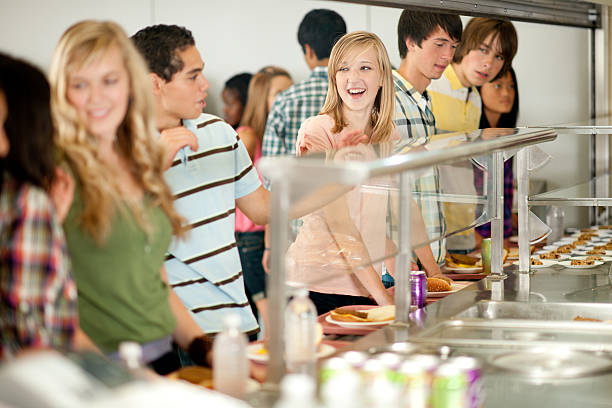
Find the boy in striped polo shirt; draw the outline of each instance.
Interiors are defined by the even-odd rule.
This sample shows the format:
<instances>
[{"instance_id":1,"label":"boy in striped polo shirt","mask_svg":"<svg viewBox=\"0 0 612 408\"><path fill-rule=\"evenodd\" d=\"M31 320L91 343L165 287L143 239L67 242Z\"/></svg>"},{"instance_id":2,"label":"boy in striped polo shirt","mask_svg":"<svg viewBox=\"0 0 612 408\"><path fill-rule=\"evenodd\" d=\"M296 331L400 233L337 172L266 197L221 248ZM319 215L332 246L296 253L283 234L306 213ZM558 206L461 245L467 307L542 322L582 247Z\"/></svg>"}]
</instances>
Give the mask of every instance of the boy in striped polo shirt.
<instances>
[{"instance_id":1,"label":"boy in striped polo shirt","mask_svg":"<svg viewBox=\"0 0 612 408\"><path fill-rule=\"evenodd\" d=\"M204 63L197 49L191 32L183 27L164 25L156 25L140 30L132 38L148 63L156 106L156 123L167 152L165 178L175 197L174 205L186 220L190 229L185 240L175 240L170 247L165 265L169 283L205 333L221 332L223 316L230 312L240 314L242 331L248 334L256 333L259 328L246 297L241 265L234 234L235 214L236 206L257 224L267 224L268 194L261 184L246 149L231 126L216 116L202 113L209 84L203 74Z\"/></svg>"}]
</instances>

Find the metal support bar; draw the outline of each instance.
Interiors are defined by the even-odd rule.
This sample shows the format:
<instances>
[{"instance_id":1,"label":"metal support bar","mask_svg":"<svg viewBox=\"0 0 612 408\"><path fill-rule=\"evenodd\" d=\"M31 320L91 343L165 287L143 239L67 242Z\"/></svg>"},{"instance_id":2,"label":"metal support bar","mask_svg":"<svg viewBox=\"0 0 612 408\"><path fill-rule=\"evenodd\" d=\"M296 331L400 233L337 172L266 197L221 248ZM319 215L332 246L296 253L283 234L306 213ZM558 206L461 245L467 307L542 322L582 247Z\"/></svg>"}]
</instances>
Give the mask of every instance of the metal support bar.
<instances>
[{"instance_id":1,"label":"metal support bar","mask_svg":"<svg viewBox=\"0 0 612 408\"><path fill-rule=\"evenodd\" d=\"M529 148L521 148L516 155L517 159L516 165L518 189L518 226L519 248L519 272L529 272L530 261L529 222L528 193L529 195L529 172L528 168L529 152Z\"/></svg>"},{"instance_id":2,"label":"metal support bar","mask_svg":"<svg viewBox=\"0 0 612 408\"><path fill-rule=\"evenodd\" d=\"M488 171L488 180L490 180L491 192L490 202L492 203L491 222L491 274L504 275L503 270L503 226L504 222L503 218L504 194L503 182L504 176L504 167L503 152L497 152L492 154L492 166L489 168L495 171Z\"/></svg>"},{"instance_id":3,"label":"metal support bar","mask_svg":"<svg viewBox=\"0 0 612 408\"><path fill-rule=\"evenodd\" d=\"M410 233L410 208L412 204L412 175L406 172L400 173L400 183L399 212L400 218L399 253L397 257L396 268L396 279L395 300L396 312L395 319L396 323L409 323L409 316L411 301L411 289L410 276L412 257L412 249Z\"/></svg>"},{"instance_id":4,"label":"metal support bar","mask_svg":"<svg viewBox=\"0 0 612 408\"><path fill-rule=\"evenodd\" d=\"M473 16L500 18L529 22L591 28L601 28L601 5L581 1L563 0L474 0L470 1L462 0L340 0L346 2L388 7L419 9L425 11L442 12Z\"/></svg>"},{"instance_id":5,"label":"metal support bar","mask_svg":"<svg viewBox=\"0 0 612 408\"><path fill-rule=\"evenodd\" d=\"M269 355L267 383L271 385L278 385L285 373L284 354L284 313L286 305L285 274L285 267L284 262L288 239L289 190L290 186L287 178L280 177L273 180L271 184L270 221L269 225L271 236L270 273L267 280L267 290L270 315L269 327L265 328L269 334Z\"/></svg>"}]
</instances>

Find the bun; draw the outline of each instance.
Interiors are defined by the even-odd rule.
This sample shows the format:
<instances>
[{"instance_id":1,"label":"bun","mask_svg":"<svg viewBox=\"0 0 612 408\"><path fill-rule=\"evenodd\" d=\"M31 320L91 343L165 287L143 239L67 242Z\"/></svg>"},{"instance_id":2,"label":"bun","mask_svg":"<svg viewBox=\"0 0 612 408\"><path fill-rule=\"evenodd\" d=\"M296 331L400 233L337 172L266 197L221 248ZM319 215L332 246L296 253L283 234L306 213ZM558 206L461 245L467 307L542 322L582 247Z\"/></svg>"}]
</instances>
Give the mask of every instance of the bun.
<instances>
[{"instance_id":1,"label":"bun","mask_svg":"<svg viewBox=\"0 0 612 408\"><path fill-rule=\"evenodd\" d=\"M453 262L457 264L471 265L475 265L477 261L478 262L479 258L473 257L468 255L456 254L451 254L450 256Z\"/></svg>"},{"instance_id":2,"label":"bun","mask_svg":"<svg viewBox=\"0 0 612 408\"><path fill-rule=\"evenodd\" d=\"M371 309L367 311L368 316L368 320L373 321L385 321L394 320L395 316L395 305L386 305L388 306L383 306Z\"/></svg>"},{"instance_id":3,"label":"bun","mask_svg":"<svg viewBox=\"0 0 612 408\"><path fill-rule=\"evenodd\" d=\"M440 292L451 291L452 289L451 284L445 280L444 279L436 278L427 278L427 291L430 292Z\"/></svg>"},{"instance_id":4,"label":"bun","mask_svg":"<svg viewBox=\"0 0 612 408\"><path fill-rule=\"evenodd\" d=\"M395 305L389 305L387 306L383 306L361 311L347 308L338 308L330 311L331 320L350 322L382 322L392 320L395 318Z\"/></svg>"}]
</instances>

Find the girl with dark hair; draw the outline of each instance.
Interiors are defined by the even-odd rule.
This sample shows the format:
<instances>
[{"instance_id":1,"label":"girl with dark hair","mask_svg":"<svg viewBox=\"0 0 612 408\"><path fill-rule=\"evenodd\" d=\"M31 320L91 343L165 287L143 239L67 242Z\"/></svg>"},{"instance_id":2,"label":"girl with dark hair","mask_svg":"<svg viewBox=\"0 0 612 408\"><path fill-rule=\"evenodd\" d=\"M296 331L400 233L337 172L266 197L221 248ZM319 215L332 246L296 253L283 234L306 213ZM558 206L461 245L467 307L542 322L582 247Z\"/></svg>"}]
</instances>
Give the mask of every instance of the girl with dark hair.
<instances>
[{"instance_id":1,"label":"girl with dark hair","mask_svg":"<svg viewBox=\"0 0 612 408\"><path fill-rule=\"evenodd\" d=\"M479 89L483 104L483 110L480 119L480 128L512 128L516 126L519 108L519 98L515 71L510 67L505 74L495 80L485 84ZM512 235L513 176L513 157L504 163L504 239ZM491 236L490 223L488 223L476 228L477 247L483 238L487 238ZM483 186L483 172L475 168L474 177L476 187L481 194Z\"/></svg>"},{"instance_id":2,"label":"girl with dark hair","mask_svg":"<svg viewBox=\"0 0 612 408\"><path fill-rule=\"evenodd\" d=\"M250 73L244 73L235 75L226 81L222 92L223 108L223 119L234 128L237 128L240 123L247 104L249 83L252 77Z\"/></svg>"},{"instance_id":3,"label":"girl with dark hair","mask_svg":"<svg viewBox=\"0 0 612 408\"><path fill-rule=\"evenodd\" d=\"M72 346L80 348L86 343L93 346L78 328L76 289L71 273L70 262L61 225L72 200L73 183L66 173L55 166L54 128L49 105L50 89L44 75L30 64L0 54L0 360L10 359L25 348L56 348L67 351ZM55 199L50 198L50 191Z\"/></svg>"}]
</instances>

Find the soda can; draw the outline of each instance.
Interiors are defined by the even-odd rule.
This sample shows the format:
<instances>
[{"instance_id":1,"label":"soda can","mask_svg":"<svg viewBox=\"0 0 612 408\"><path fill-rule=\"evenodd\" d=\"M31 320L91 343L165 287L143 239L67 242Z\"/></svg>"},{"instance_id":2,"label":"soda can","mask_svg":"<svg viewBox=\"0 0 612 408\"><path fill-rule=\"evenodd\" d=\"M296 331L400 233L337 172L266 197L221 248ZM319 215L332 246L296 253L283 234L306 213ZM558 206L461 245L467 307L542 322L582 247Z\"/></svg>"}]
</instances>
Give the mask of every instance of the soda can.
<instances>
[{"instance_id":1,"label":"soda can","mask_svg":"<svg viewBox=\"0 0 612 408\"><path fill-rule=\"evenodd\" d=\"M466 377L467 385L467 390L468 408L477 408L484 405L484 396L482 384L481 371L481 365L479 361L473 357L463 356L451 358L450 362L460 367Z\"/></svg>"},{"instance_id":2,"label":"soda can","mask_svg":"<svg viewBox=\"0 0 612 408\"><path fill-rule=\"evenodd\" d=\"M350 350L342 353L338 356L344 359L352 368L356 370L360 370L368 359L371 357L367 352L354 350Z\"/></svg>"},{"instance_id":3,"label":"soda can","mask_svg":"<svg viewBox=\"0 0 612 408\"><path fill-rule=\"evenodd\" d=\"M427 280L426 275L424 271L411 271L410 275L411 289L411 305L418 308L422 308L426 306L427 290Z\"/></svg>"},{"instance_id":4,"label":"soda can","mask_svg":"<svg viewBox=\"0 0 612 408\"><path fill-rule=\"evenodd\" d=\"M407 358L401 365L398 371L398 375L403 385L402 400L404 402L403 406L407 406L411 408L426 408L429 395L429 388L427 374L424 368L413 358Z\"/></svg>"},{"instance_id":5,"label":"soda can","mask_svg":"<svg viewBox=\"0 0 612 408\"><path fill-rule=\"evenodd\" d=\"M319 382L322 387L333 378L337 377L348 371L352 371L352 367L350 365L345 359L338 357L333 357L322 361L319 372Z\"/></svg>"},{"instance_id":6,"label":"soda can","mask_svg":"<svg viewBox=\"0 0 612 408\"><path fill-rule=\"evenodd\" d=\"M391 352L384 352L374 356L374 358L382 362L382 363L386 369L387 376L390 381L395 384L400 384L400 380L398 376L398 371L403 360L401 356L395 353Z\"/></svg>"},{"instance_id":7,"label":"soda can","mask_svg":"<svg viewBox=\"0 0 612 408\"><path fill-rule=\"evenodd\" d=\"M468 387L465 374L460 366L451 362L447 362L439 366L435 372L432 384L431 399L431 408L468 408L467 393Z\"/></svg>"}]
</instances>

